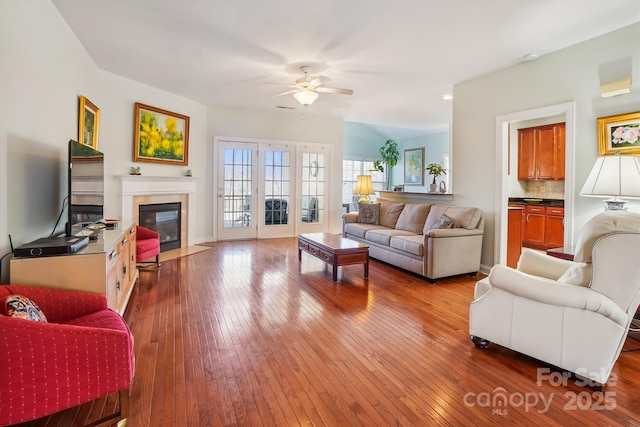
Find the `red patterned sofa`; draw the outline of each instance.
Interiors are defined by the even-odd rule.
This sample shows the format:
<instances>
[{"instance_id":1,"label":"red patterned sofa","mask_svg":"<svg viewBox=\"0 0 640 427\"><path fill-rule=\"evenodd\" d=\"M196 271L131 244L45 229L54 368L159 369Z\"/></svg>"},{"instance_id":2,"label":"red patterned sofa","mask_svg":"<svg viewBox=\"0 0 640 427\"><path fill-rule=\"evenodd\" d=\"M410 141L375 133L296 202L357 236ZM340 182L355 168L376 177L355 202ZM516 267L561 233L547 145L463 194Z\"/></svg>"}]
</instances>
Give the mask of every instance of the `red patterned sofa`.
<instances>
[{"instance_id":1,"label":"red patterned sofa","mask_svg":"<svg viewBox=\"0 0 640 427\"><path fill-rule=\"evenodd\" d=\"M35 419L94 400L113 392L120 392L120 412L109 415L97 425L109 425L125 418L128 412L129 389L134 375L135 365L132 334L121 316L108 308L106 296L81 292L21 286L0 285L0 300L4 306L9 295L22 295L33 301L39 307L47 322L40 322L0 314L0 427Z\"/></svg>"}]
</instances>

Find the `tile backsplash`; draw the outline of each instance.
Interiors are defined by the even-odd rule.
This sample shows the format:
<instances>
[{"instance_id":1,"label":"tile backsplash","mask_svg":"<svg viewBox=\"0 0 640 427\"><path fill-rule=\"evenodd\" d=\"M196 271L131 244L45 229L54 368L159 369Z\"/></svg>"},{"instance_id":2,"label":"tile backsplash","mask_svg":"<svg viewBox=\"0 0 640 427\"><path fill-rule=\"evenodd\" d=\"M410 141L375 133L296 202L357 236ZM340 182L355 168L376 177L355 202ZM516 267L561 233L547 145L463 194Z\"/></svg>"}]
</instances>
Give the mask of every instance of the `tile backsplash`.
<instances>
[{"instance_id":1,"label":"tile backsplash","mask_svg":"<svg viewBox=\"0 0 640 427\"><path fill-rule=\"evenodd\" d=\"M565 184L564 180L551 180L547 181L543 180L531 180L526 182L526 197L533 198L556 199L564 199L564 188Z\"/></svg>"}]
</instances>

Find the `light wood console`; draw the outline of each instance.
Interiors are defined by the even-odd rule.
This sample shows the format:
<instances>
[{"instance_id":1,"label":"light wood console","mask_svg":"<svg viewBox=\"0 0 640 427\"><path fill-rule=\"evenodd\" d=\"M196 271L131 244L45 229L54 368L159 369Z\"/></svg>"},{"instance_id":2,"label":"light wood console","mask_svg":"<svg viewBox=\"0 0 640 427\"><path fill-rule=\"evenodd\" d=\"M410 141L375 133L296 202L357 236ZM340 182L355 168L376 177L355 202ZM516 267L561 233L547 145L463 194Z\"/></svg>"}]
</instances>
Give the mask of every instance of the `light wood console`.
<instances>
[{"instance_id":1,"label":"light wood console","mask_svg":"<svg viewBox=\"0 0 640 427\"><path fill-rule=\"evenodd\" d=\"M25 258L13 258L10 263L10 283L15 285L36 286L83 291L106 295L109 307L123 315L134 285L138 279L138 271L136 267L136 231L135 224L119 224L117 229L101 231L97 240L91 242L75 254L56 256Z\"/></svg>"}]
</instances>

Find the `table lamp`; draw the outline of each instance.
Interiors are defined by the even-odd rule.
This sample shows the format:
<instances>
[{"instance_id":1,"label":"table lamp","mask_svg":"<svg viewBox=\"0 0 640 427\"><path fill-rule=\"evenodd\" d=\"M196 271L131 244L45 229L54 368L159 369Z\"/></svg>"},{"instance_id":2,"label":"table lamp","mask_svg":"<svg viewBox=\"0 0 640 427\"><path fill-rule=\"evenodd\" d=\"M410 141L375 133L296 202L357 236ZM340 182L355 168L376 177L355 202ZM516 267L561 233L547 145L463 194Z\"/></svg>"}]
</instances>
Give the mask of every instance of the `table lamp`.
<instances>
[{"instance_id":1,"label":"table lamp","mask_svg":"<svg viewBox=\"0 0 640 427\"><path fill-rule=\"evenodd\" d=\"M619 197L640 198L640 157L629 155L622 155L618 152L614 155L604 156L598 157L579 195L594 197L613 197L610 199L606 200L605 210L627 210L623 205L627 202Z\"/></svg>"},{"instance_id":2,"label":"table lamp","mask_svg":"<svg viewBox=\"0 0 640 427\"><path fill-rule=\"evenodd\" d=\"M369 175L358 175L356 184L352 194L360 195L359 203L370 203L369 195L374 195L375 193L372 182L372 177Z\"/></svg>"}]
</instances>

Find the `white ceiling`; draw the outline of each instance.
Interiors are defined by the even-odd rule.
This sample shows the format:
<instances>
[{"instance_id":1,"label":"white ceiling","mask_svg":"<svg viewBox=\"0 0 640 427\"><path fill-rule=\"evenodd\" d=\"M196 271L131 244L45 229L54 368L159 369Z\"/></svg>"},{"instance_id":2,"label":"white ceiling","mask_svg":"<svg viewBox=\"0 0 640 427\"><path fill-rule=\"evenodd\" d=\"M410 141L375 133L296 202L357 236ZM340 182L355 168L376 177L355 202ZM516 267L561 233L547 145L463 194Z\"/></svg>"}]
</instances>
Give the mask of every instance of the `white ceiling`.
<instances>
[{"instance_id":1,"label":"white ceiling","mask_svg":"<svg viewBox=\"0 0 640 427\"><path fill-rule=\"evenodd\" d=\"M52 0L99 68L208 105L272 111L302 117L302 108L292 96L270 97L287 89L264 82L291 83L301 76L299 65L312 64L311 73L331 77L327 86L354 89L354 95L323 94L305 112L308 117L339 117L345 120L375 124L379 130L385 126L422 130L442 129L451 122L451 101L443 101L440 95L451 92L454 84L522 62L524 54L535 53L540 56L640 21L640 0L261 0L140 0L124 1L102 0ZM296 110L275 109L279 106L292 107Z\"/></svg>"}]
</instances>

